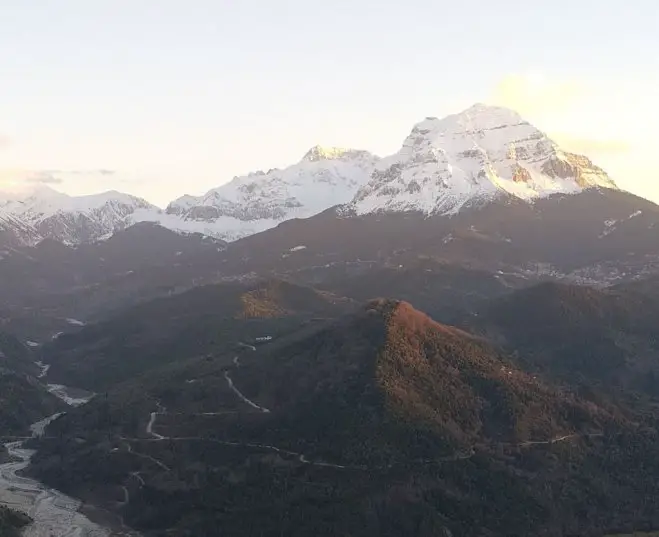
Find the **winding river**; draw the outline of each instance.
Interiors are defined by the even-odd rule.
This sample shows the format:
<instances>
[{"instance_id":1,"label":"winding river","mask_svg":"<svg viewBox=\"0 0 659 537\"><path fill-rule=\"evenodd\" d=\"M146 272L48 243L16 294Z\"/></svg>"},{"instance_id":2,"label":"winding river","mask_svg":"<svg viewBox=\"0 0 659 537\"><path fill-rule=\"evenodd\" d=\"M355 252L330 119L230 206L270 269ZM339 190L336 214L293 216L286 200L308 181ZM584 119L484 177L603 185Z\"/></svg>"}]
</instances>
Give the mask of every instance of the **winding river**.
<instances>
[{"instance_id":1,"label":"winding river","mask_svg":"<svg viewBox=\"0 0 659 537\"><path fill-rule=\"evenodd\" d=\"M9 454L14 460L0 465L0 503L16 510L26 512L34 521L23 532L24 537L110 537L111 531L94 523L78 511L81 505L80 501L70 497L35 480L18 475L19 472L27 467L34 451L23 448L23 440L4 444ZM50 391L72 406L83 404L90 398L73 398L68 396L66 387L58 385L48 385ZM42 436L47 425L61 415L56 414L31 425L32 437ZM41 379L47 374L47 366L42 366Z\"/></svg>"}]
</instances>

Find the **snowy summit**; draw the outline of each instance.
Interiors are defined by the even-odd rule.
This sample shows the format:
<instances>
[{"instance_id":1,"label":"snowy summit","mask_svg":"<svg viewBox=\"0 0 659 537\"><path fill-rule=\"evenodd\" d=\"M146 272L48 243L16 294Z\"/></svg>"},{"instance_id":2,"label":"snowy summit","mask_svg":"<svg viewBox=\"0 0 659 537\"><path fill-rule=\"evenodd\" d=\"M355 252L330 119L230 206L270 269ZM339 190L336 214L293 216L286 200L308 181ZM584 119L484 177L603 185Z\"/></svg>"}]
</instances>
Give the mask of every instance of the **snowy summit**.
<instances>
[{"instance_id":1,"label":"snowy summit","mask_svg":"<svg viewBox=\"0 0 659 537\"><path fill-rule=\"evenodd\" d=\"M301 161L283 170L273 169L267 172L255 172L245 176L235 178L230 182L199 197L185 196L171 203L166 211L169 218L162 222L166 225L184 230L195 230L227 240L232 240L271 228L288 219L310 217L333 206L348 203L359 189L368 182L378 158L366 151L315 146L307 152Z\"/></svg>"},{"instance_id":2,"label":"snowy summit","mask_svg":"<svg viewBox=\"0 0 659 537\"><path fill-rule=\"evenodd\" d=\"M114 191L85 196L69 196L44 185L40 185L19 191L0 192L0 228L10 229L20 236L23 242L30 244L45 238L51 238L70 245L96 241L110 236L114 233L135 223L131 216L138 210L147 210L156 213L158 209L141 198Z\"/></svg>"},{"instance_id":3,"label":"snowy summit","mask_svg":"<svg viewBox=\"0 0 659 537\"><path fill-rule=\"evenodd\" d=\"M442 119L428 118L415 126L399 152L379 162L368 184L360 190L350 207L359 214L381 211L420 211L426 213L452 214L458 211L466 204L484 202L505 194L528 200L559 193L575 193L591 187L617 188L609 176L585 157L563 151L542 132L524 120L515 112L505 108L477 104L462 112Z\"/></svg>"}]
</instances>

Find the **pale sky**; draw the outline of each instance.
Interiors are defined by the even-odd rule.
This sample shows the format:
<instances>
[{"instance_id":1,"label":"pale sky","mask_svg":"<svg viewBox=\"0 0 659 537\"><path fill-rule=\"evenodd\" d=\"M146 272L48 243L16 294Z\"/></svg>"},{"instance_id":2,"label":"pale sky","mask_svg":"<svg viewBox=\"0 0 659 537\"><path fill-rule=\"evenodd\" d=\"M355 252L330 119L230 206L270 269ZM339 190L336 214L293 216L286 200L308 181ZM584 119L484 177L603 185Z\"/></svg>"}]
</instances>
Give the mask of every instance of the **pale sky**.
<instances>
[{"instance_id":1,"label":"pale sky","mask_svg":"<svg viewBox=\"0 0 659 537\"><path fill-rule=\"evenodd\" d=\"M0 184L21 181L50 183L56 188L76 195L114 189L134 193L161 205L185 193L200 194L248 171L291 165L315 144L354 147L385 155L397 150L413 125L427 116L442 116L459 111L478 101L509 106L571 150L585 153L608 171L621 186L659 202L659 2L652 0L455 1L435 0L335 0L331 2L301 0L0 0Z\"/></svg>"}]
</instances>

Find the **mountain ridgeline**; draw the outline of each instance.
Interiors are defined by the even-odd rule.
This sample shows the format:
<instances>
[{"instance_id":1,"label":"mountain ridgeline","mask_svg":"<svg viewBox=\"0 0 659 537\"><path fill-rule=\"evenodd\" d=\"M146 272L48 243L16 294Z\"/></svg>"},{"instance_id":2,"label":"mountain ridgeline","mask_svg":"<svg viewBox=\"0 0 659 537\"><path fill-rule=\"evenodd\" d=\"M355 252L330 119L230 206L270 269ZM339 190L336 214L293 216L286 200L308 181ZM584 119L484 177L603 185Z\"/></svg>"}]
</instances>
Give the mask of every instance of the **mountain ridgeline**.
<instances>
[{"instance_id":1,"label":"mountain ridgeline","mask_svg":"<svg viewBox=\"0 0 659 537\"><path fill-rule=\"evenodd\" d=\"M54 381L101 390L160 365L187 358L221 352L227 352L239 342L294 329L314 317L333 316L351 306L350 300L304 286L279 280L268 280L250 284L223 284L197 287L183 293L145 303L123 311L110 319L84 327L80 331L63 335L45 346L40 354L50 363L49 378Z\"/></svg>"},{"instance_id":2,"label":"mountain ridgeline","mask_svg":"<svg viewBox=\"0 0 659 537\"><path fill-rule=\"evenodd\" d=\"M528 201L556 194L574 194L593 187L611 189L618 188L607 174L585 157L564 151L542 132L509 109L477 104L462 112L442 119L427 118L413 128L399 152L381 159L365 151L315 146L297 163L283 170L275 169L239 177L201 196L184 196L170 203L164 212L140 198L113 191L91 196L71 197L42 186L19 193L6 193L0 197L0 229L14 236L14 242L34 243L45 238L53 238L68 244L81 244L103 239L138 222L154 222L182 233L199 233L231 241L275 227L281 222L295 218L307 218L337 205L359 214L387 211L432 214L454 214L464 206L479 204L505 196Z\"/></svg>"},{"instance_id":3,"label":"mountain ridgeline","mask_svg":"<svg viewBox=\"0 0 659 537\"><path fill-rule=\"evenodd\" d=\"M601 289L553 283L548 283L523 290L490 302L463 319L468 326L504 346L516 351L525 368L543 372L563 382L590 392L599 392L624 398L632 405L641 396L645 398L659 395L657 380L659 376L659 344L656 328L659 317L659 303L655 297L635 292L636 284Z\"/></svg>"}]
</instances>

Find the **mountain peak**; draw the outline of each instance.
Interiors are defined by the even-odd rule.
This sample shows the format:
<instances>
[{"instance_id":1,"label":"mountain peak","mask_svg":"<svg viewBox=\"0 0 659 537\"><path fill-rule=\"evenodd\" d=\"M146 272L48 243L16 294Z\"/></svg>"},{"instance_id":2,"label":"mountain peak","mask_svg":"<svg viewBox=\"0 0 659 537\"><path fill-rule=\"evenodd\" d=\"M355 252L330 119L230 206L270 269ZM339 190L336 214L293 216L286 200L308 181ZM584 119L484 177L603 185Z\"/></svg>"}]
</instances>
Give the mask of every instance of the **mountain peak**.
<instances>
[{"instance_id":1,"label":"mountain peak","mask_svg":"<svg viewBox=\"0 0 659 537\"><path fill-rule=\"evenodd\" d=\"M320 145L315 145L306 153L302 160L304 161L313 162L325 160L331 160L340 159L346 156L361 154L366 152L347 148L322 146Z\"/></svg>"},{"instance_id":2,"label":"mountain peak","mask_svg":"<svg viewBox=\"0 0 659 537\"><path fill-rule=\"evenodd\" d=\"M477 103L457 114L453 117L461 123L473 128L487 129L510 125L523 124L529 124L515 111L505 107Z\"/></svg>"},{"instance_id":3,"label":"mountain peak","mask_svg":"<svg viewBox=\"0 0 659 537\"><path fill-rule=\"evenodd\" d=\"M457 328L437 322L430 317L425 313L417 309L409 302L402 300L387 298L377 298L368 301L362 308L363 314L368 318L378 318L382 320L389 330L402 328L413 332L430 330L440 334L457 336L476 341L477 338Z\"/></svg>"},{"instance_id":4,"label":"mountain peak","mask_svg":"<svg viewBox=\"0 0 659 537\"><path fill-rule=\"evenodd\" d=\"M0 193L0 217L10 218L15 222L12 227L16 230L19 222L21 227L32 231L22 241L31 245L43 238L55 239L69 245L91 242L105 238L135 222L135 216L138 211L156 214L159 209L140 198L112 190L97 194L78 196L72 196L41 184L26 184L9 191Z\"/></svg>"},{"instance_id":5,"label":"mountain peak","mask_svg":"<svg viewBox=\"0 0 659 537\"><path fill-rule=\"evenodd\" d=\"M516 111L503 107L477 103L458 113L450 115L440 119L435 117L428 117L415 126L412 133L418 132L469 133L481 131L494 130L517 125L530 125Z\"/></svg>"},{"instance_id":6,"label":"mountain peak","mask_svg":"<svg viewBox=\"0 0 659 537\"><path fill-rule=\"evenodd\" d=\"M352 208L359 214L381 211L416 211L428 214L453 214L469 203L481 203L503 195L516 197L528 201L553 194L571 194L593 187L616 188L615 184L604 171L593 164L588 158L563 151L543 132L525 120L515 111L502 107L478 103L462 111L442 119L428 118L414 126L399 152L379 162L368 184L360 190L353 201Z\"/></svg>"},{"instance_id":7,"label":"mountain peak","mask_svg":"<svg viewBox=\"0 0 659 537\"><path fill-rule=\"evenodd\" d=\"M522 122L524 121L518 112L509 108L497 105L493 105L480 102L477 102L461 112L455 114L455 116L476 118L481 117L497 117L500 119L507 118L513 120L518 120Z\"/></svg>"}]
</instances>

